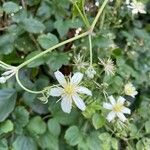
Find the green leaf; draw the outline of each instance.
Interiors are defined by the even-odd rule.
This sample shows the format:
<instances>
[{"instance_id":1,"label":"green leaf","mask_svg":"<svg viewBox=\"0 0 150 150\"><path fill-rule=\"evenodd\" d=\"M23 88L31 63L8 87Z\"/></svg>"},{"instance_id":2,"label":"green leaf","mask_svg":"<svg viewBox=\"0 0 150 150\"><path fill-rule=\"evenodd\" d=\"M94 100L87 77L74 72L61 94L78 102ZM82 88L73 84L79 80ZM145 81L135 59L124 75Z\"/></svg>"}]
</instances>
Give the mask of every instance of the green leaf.
<instances>
[{"instance_id":1,"label":"green leaf","mask_svg":"<svg viewBox=\"0 0 150 150\"><path fill-rule=\"evenodd\" d=\"M93 126L96 128L94 129L99 129L100 128L105 124L105 120L104 117L96 113L96 114L93 115L92 120Z\"/></svg>"},{"instance_id":2,"label":"green leaf","mask_svg":"<svg viewBox=\"0 0 150 150\"><path fill-rule=\"evenodd\" d=\"M8 147L7 140L5 139L0 139L0 150L9 150Z\"/></svg>"},{"instance_id":3,"label":"green leaf","mask_svg":"<svg viewBox=\"0 0 150 150\"><path fill-rule=\"evenodd\" d=\"M6 121L0 124L0 134L5 133L7 133L13 131L14 127L14 126L11 120L6 120Z\"/></svg>"},{"instance_id":4,"label":"green leaf","mask_svg":"<svg viewBox=\"0 0 150 150\"><path fill-rule=\"evenodd\" d=\"M0 53L2 54L6 54L6 55L12 52L14 48L13 47L13 43L15 39L15 37L11 34L6 34L1 36L0 37Z\"/></svg>"},{"instance_id":5,"label":"green leaf","mask_svg":"<svg viewBox=\"0 0 150 150\"><path fill-rule=\"evenodd\" d=\"M37 39L42 48L47 49L57 44L58 42L58 40L56 36L50 33L46 34L43 34L38 37L38 39Z\"/></svg>"},{"instance_id":6,"label":"green leaf","mask_svg":"<svg viewBox=\"0 0 150 150\"><path fill-rule=\"evenodd\" d=\"M26 3L30 6L38 5L39 4L41 0L26 0Z\"/></svg>"},{"instance_id":7,"label":"green leaf","mask_svg":"<svg viewBox=\"0 0 150 150\"><path fill-rule=\"evenodd\" d=\"M3 5L3 7L4 11L8 14L13 13L17 13L15 12L19 11L19 5L13 2L5 2Z\"/></svg>"},{"instance_id":8,"label":"green leaf","mask_svg":"<svg viewBox=\"0 0 150 150\"><path fill-rule=\"evenodd\" d=\"M16 91L12 89L4 89L0 90L0 122L4 121L9 115L13 110L15 106L16 98Z\"/></svg>"},{"instance_id":9,"label":"green leaf","mask_svg":"<svg viewBox=\"0 0 150 150\"><path fill-rule=\"evenodd\" d=\"M41 57L37 59L28 64L28 67L32 68L37 67L43 64L44 64L44 59L45 58ZM41 53L41 51L34 51L30 53L26 58L26 60L27 60Z\"/></svg>"},{"instance_id":10,"label":"green leaf","mask_svg":"<svg viewBox=\"0 0 150 150\"><path fill-rule=\"evenodd\" d=\"M22 135L24 136L18 136L14 142L13 145L13 149L16 150L38 150L37 146L35 142L31 137L26 136Z\"/></svg>"},{"instance_id":11,"label":"green leaf","mask_svg":"<svg viewBox=\"0 0 150 150\"><path fill-rule=\"evenodd\" d=\"M25 30L31 33L40 33L44 31L45 29L45 27L43 23L33 18L26 18L22 21L22 25Z\"/></svg>"},{"instance_id":12,"label":"green leaf","mask_svg":"<svg viewBox=\"0 0 150 150\"><path fill-rule=\"evenodd\" d=\"M89 134L87 138L87 142L89 149L90 150L101 150L102 149L102 150L106 150L107 149L103 149L101 148L101 144L99 138L98 137L98 133L96 132L90 132L90 136Z\"/></svg>"},{"instance_id":13,"label":"green leaf","mask_svg":"<svg viewBox=\"0 0 150 150\"><path fill-rule=\"evenodd\" d=\"M114 138L112 138L111 141L112 148L115 150L116 150L120 149L118 147L118 140Z\"/></svg>"},{"instance_id":14,"label":"green leaf","mask_svg":"<svg viewBox=\"0 0 150 150\"><path fill-rule=\"evenodd\" d=\"M32 118L30 119L32 120L30 120L28 125L27 126L28 129L31 133L42 134L46 131L46 126L45 122L40 118L42 117L37 116Z\"/></svg>"},{"instance_id":15,"label":"green leaf","mask_svg":"<svg viewBox=\"0 0 150 150\"><path fill-rule=\"evenodd\" d=\"M145 126L146 133L150 133L150 120L148 121L146 121Z\"/></svg>"},{"instance_id":16,"label":"green leaf","mask_svg":"<svg viewBox=\"0 0 150 150\"><path fill-rule=\"evenodd\" d=\"M24 106L20 106L16 107L14 112L13 113L13 117L14 119L16 124L22 126L22 127L26 126L29 121L29 113L25 108Z\"/></svg>"},{"instance_id":17,"label":"green leaf","mask_svg":"<svg viewBox=\"0 0 150 150\"><path fill-rule=\"evenodd\" d=\"M44 133L46 134L41 135L38 144L39 142L39 145L43 148L41 149L50 150L59 150L58 143L58 138L55 136L54 136L48 132Z\"/></svg>"},{"instance_id":18,"label":"green leaf","mask_svg":"<svg viewBox=\"0 0 150 150\"><path fill-rule=\"evenodd\" d=\"M68 22L64 21L60 19L58 20L54 23L54 26L57 30L60 36L61 37L62 37L67 34L68 30L69 30L69 26Z\"/></svg>"},{"instance_id":19,"label":"green leaf","mask_svg":"<svg viewBox=\"0 0 150 150\"><path fill-rule=\"evenodd\" d=\"M48 128L49 132L55 136L59 136L60 132L61 132L61 128L59 123L58 122L55 118L51 119L50 119L47 124L48 126Z\"/></svg>"},{"instance_id":20,"label":"green leaf","mask_svg":"<svg viewBox=\"0 0 150 150\"><path fill-rule=\"evenodd\" d=\"M69 60L70 60L69 56L65 53L51 52L50 55L47 56L46 58L47 58L46 62L50 68L51 69L54 71L55 71L61 68L62 65L66 65L69 64Z\"/></svg>"},{"instance_id":21,"label":"green leaf","mask_svg":"<svg viewBox=\"0 0 150 150\"><path fill-rule=\"evenodd\" d=\"M81 139L81 135L78 127L76 126L72 126L68 128L65 134L65 138L68 144L72 146L73 146L77 145L80 141Z\"/></svg>"}]
</instances>

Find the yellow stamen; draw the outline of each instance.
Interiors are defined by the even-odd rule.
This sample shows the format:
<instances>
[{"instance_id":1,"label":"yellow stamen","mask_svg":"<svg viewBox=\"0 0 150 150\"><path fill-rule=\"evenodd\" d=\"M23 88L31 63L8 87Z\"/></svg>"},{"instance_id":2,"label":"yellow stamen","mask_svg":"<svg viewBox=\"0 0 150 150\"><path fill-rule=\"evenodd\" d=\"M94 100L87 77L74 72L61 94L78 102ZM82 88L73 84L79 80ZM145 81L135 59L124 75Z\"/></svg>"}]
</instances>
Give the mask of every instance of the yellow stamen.
<instances>
[{"instance_id":1,"label":"yellow stamen","mask_svg":"<svg viewBox=\"0 0 150 150\"><path fill-rule=\"evenodd\" d=\"M71 84L67 84L65 88L64 89L65 93L69 95L72 95L74 92L74 86Z\"/></svg>"},{"instance_id":2,"label":"yellow stamen","mask_svg":"<svg viewBox=\"0 0 150 150\"><path fill-rule=\"evenodd\" d=\"M117 112L121 112L123 108L123 105L119 103L117 104L113 107L113 111Z\"/></svg>"}]
</instances>

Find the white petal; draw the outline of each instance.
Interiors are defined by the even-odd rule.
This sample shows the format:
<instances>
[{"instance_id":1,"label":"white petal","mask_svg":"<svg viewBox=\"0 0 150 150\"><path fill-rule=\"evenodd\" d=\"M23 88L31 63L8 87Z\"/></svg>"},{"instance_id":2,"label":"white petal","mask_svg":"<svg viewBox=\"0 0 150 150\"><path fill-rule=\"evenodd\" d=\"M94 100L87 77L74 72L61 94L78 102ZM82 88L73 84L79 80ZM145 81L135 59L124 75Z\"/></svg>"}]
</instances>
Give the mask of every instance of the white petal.
<instances>
[{"instance_id":1,"label":"white petal","mask_svg":"<svg viewBox=\"0 0 150 150\"><path fill-rule=\"evenodd\" d=\"M108 97L112 105L115 105L116 103L116 102L112 95Z\"/></svg>"},{"instance_id":2,"label":"white petal","mask_svg":"<svg viewBox=\"0 0 150 150\"><path fill-rule=\"evenodd\" d=\"M77 90L78 93L85 94L92 96L92 92L88 89L85 87L79 86Z\"/></svg>"},{"instance_id":3,"label":"white petal","mask_svg":"<svg viewBox=\"0 0 150 150\"><path fill-rule=\"evenodd\" d=\"M143 14L146 14L146 11L141 9L138 11Z\"/></svg>"},{"instance_id":4,"label":"white petal","mask_svg":"<svg viewBox=\"0 0 150 150\"><path fill-rule=\"evenodd\" d=\"M64 96L61 101L61 106L62 110L66 113L70 113L71 112L72 104L72 100L66 96Z\"/></svg>"},{"instance_id":5,"label":"white petal","mask_svg":"<svg viewBox=\"0 0 150 150\"><path fill-rule=\"evenodd\" d=\"M125 98L124 98L120 96L119 95L119 99L118 97L117 103L124 104L125 100Z\"/></svg>"},{"instance_id":6,"label":"white petal","mask_svg":"<svg viewBox=\"0 0 150 150\"><path fill-rule=\"evenodd\" d=\"M84 104L83 100L76 94L72 96L74 102L79 109L83 111L86 109L85 102Z\"/></svg>"},{"instance_id":7,"label":"white petal","mask_svg":"<svg viewBox=\"0 0 150 150\"><path fill-rule=\"evenodd\" d=\"M55 88L50 89L50 94L49 92L50 95L56 97L54 96L58 97L56 96L61 96L62 95L64 91L63 88L59 87Z\"/></svg>"},{"instance_id":8,"label":"white petal","mask_svg":"<svg viewBox=\"0 0 150 150\"><path fill-rule=\"evenodd\" d=\"M66 80L64 76L60 71L56 71L54 74L60 85L65 86L67 84Z\"/></svg>"},{"instance_id":9,"label":"white petal","mask_svg":"<svg viewBox=\"0 0 150 150\"><path fill-rule=\"evenodd\" d=\"M122 122L125 122L126 120L126 118L123 113L119 112L118 114L117 112L117 115Z\"/></svg>"},{"instance_id":10,"label":"white petal","mask_svg":"<svg viewBox=\"0 0 150 150\"><path fill-rule=\"evenodd\" d=\"M117 113L111 112L107 115L107 118L106 119L110 122L115 118L116 114Z\"/></svg>"},{"instance_id":11,"label":"white petal","mask_svg":"<svg viewBox=\"0 0 150 150\"><path fill-rule=\"evenodd\" d=\"M129 114L131 114L131 110L128 108L124 107L122 110L122 113Z\"/></svg>"},{"instance_id":12,"label":"white petal","mask_svg":"<svg viewBox=\"0 0 150 150\"><path fill-rule=\"evenodd\" d=\"M103 103L103 108L111 110L113 109L113 106L109 103Z\"/></svg>"},{"instance_id":13,"label":"white petal","mask_svg":"<svg viewBox=\"0 0 150 150\"><path fill-rule=\"evenodd\" d=\"M83 74L79 72L78 72L74 74L71 79L71 83L77 85L80 83L83 77Z\"/></svg>"},{"instance_id":14,"label":"white petal","mask_svg":"<svg viewBox=\"0 0 150 150\"><path fill-rule=\"evenodd\" d=\"M137 14L138 13L138 9L133 9L132 12L133 14Z\"/></svg>"}]
</instances>

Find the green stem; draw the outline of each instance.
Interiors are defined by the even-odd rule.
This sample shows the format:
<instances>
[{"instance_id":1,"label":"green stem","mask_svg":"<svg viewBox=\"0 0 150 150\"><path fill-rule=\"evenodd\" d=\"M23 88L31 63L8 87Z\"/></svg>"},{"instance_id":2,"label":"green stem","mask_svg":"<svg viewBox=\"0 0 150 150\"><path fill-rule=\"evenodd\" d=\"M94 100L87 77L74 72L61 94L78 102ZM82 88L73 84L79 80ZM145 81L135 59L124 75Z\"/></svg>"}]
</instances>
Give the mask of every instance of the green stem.
<instances>
[{"instance_id":1,"label":"green stem","mask_svg":"<svg viewBox=\"0 0 150 150\"><path fill-rule=\"evenodd\" d=\"M90 52L90 63L92 66L92 47L91 34L101 14L108 1L109 0L105 0L101 7L100 8L97 15L96 16L91 26L90 25L90 30L87 31L77 36L64 41L48 49L33 57L29 59L23 63L21 64L17 67L16 66L17 70L15 75L16 77L16 79L19 85L26 91L31 92L29 93L39 94L44 92L44 90L40 91L33 91L29 89L28 89L23 85L22 84L20 81L18 74L19 70L23 67L30 63L36 59L37 59L48 53L57 48L68 43L76 40L86 36L89 35ZM6 66L11 67L11 66L4 63L5 62L0 61L0 63ZM88 21L83 20L86 22L86 25ZM84 15L82 13L81 11L82 16L83 15L82 18ZM85 16L84 20L86 18Z\"/></svg>"},{"instance_id":2,"label":"green stem","mask_svg":"<svg viewBox=\"0 0 150 150\"><path fill-rule=\"evenodd\" d=\"M44 92L43 90L41 91L33 91L25 87L21 82L19 78L19 73L18 75L19 71L20 70L17 70L15 75L16 77L16 79L17 83L21 86L19 87L23 87L21 88L30 93L36 94L40 94Z\"/></svg>"},{"instance_id":3,"label":"green stem","mask_svg":"<svg viewBox=\"0 0 150 150\"><path fill-rule=\"evenodd\" d=\"M102 13L104 8L105 8L106 5L109 0L104 0L104 1L97 14L91 26L91 33L93 31L96 24L99 18Z\"/></svg>"},{"instance_id":4,"label":"green stem","mask_svg":"<svg viewBox=\"0 0 150 150\"><path fill-rule=\"evenodd\" d=\"M78 11L81 17L87 28L91 27L90 26L90 25L86 17L84 16L86 15L83 15L80 9L77 4L78 3L74 3L73 1L73 3Z\"/></svg>"},{"instance_id":5,"label":"green stem","mask_svg":"<svg viewBox=\"0 0 150 150\"><path fill-rule=\"evenodd\" d=\"M71 38L56 45L46 50L35 56L21 64L17 67L18 69L18 70L23 67L25 66L36 59L41 57L46 54L59 47L63 45L73 41L79 39L88 35L89 33L89 31L87 31L75 37Z\"/></svg>"},{"instance_id":6,"label":"green stem","mask_svg":"<svg viewBox=\"0 0 150 150\"><path fill-rule=\"evenodd\" d=\"M92 58L93 58L92 45L91 34L87 37L89 37L89 43L90 55L90 66L92 66Z\"/></svg>"}]
</instances>

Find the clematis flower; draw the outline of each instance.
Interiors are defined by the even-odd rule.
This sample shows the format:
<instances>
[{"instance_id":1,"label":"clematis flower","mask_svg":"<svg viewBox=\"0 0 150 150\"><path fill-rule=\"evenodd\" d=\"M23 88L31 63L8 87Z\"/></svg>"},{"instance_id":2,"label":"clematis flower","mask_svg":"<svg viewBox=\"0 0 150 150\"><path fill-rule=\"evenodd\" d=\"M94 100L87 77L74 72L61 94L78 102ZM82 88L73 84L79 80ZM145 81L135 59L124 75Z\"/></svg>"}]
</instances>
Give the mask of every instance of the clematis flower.
<instances>
[{"instance_id":1,"label":"clematis flower","mask_svg":"<svg viewBox=\"0 0 150 150\"><path fill-rule=\"evenodd\" d=\"M61 106L62 110L66 113L70 113L71 112L72 104L73 102L80 110L84 111L86 108L84 101L80 98L79 94L85 94L91 96L92 96L92 92L88 89L85 87L79 85L83 77L83 74L79 72L75 73L72 77L71 79L71 77L66 80L64 76L60 71L56 71L54 74L56 78L61 86L50 89L50 95L56 97L61 97Z\"/></svg>"},{"instance_id":2,"label":"clematis flower","mask_svg":"<svg viewBox=\"0 0 150 150\"><path fill-rule=\"evenodd\" d=\"M125 94L134 98L138 93L132 83L129 83L124 86L124 90Z\"/></svg>"},{"instance_id":3,"label":"clematis flower","mask_svg":"<svg viewBox=\"0 0 150 150\"><path fill-rule=\"evenodd\" d=\"M141 13L142 14L146 14L145 7L145 5L143 3L135 1L134 1L127 6L127 7L132 9L132 14L136 14Z\"/></svg>"},{"instance_id":4,"label":"clematis flower","mask_svg":"<svg viewBox=\"0 0 150 150\"><path fill-rule=\"evenodd\" d=\"M124 98L120 96L117 101L115 100L113 96L109 96L110 103L103 103L103 107L106 109L110 110L112 111L108 114L107 119L109 122L110 122L116 118L117 117L123 122L127 121L126 120L126 116L125 118L124 114L131 114L131 113L130 109L124 106L125 99Z\"/></svg>"}]
</instances>

